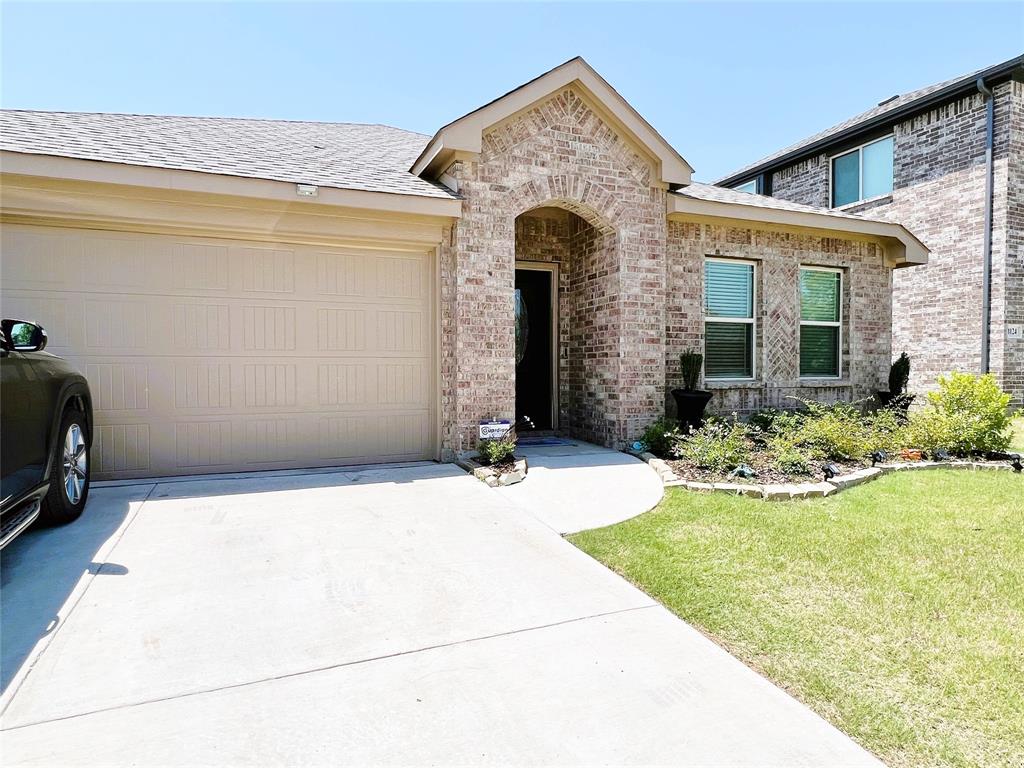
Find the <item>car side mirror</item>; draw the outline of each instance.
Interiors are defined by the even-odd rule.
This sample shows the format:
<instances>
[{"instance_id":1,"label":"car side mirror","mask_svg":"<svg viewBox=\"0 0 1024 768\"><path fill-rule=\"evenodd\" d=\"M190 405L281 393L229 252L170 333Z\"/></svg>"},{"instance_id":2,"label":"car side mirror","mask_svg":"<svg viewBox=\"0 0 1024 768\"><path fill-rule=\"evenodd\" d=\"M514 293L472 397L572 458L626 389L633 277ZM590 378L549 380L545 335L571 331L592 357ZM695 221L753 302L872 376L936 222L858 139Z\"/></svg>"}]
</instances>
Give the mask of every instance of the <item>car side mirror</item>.
<instances>
[{"instance_id":1,"label":"car side mirror","mask_svg":"<svg viewBox=\"0 0 1024 768\"><path fill-rule=\"evenodd\" d=\"M4 350L11 351L31 352L43 350L46 346L48 339L47 335L42 326L31 322L12 319L3 319L0 323L0 332L2 330Z\"/></svg>"}]
</instances>

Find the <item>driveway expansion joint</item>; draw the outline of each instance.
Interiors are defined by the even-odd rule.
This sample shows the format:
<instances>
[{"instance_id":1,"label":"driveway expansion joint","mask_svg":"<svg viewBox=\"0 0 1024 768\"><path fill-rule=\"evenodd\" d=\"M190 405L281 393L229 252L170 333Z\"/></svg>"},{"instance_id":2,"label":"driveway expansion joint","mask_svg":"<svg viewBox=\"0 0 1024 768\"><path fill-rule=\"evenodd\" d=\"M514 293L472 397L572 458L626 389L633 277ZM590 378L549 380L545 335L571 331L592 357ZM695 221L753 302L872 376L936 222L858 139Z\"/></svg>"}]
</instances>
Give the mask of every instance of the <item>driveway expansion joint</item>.
<instances>
[{"instance_id":1,"label":"driveway expansion joint","mask_svg":"<svg viewBox=\"0 0 1024 768\"><path fill-rule=\"evenodd\" d=\"M8 727L0 727L0 733L16 731L42 725L85 717L106 712L130 709L142 706L247 687L381 661L442 649L552 628L627 613L661 607L659 603L652 600L649 604L630 607L533 626L426 646L418 648L334 664L237 683L202 689L128 703L99 708L92 710L39 720Z\"/></svg>"}]
</instances>

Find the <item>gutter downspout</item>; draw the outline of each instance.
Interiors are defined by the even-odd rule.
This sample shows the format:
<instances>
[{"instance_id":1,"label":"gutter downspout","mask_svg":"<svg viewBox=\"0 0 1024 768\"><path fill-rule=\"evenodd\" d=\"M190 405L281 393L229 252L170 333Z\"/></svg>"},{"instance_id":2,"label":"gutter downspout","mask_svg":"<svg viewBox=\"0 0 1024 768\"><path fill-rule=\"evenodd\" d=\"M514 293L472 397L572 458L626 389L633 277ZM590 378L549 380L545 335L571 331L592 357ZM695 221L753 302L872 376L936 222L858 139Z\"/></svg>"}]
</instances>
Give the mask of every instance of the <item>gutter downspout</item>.
<instances>
[{"instance_id":1,"label":"gutter downspout","mask_svg":"<svg viewBox=\"0 0 1024 768\"><path fill-rule=\"evenodd\" d=\"M986 147L985 156L986 168L985 191L985 205L983 239L982 333L981 342L981 372L986 375L990 370L990 334L992 239L991 235L993 212L993 155L994 133L994 98L992 90L985 85L983 77L976 80L977 89L983 96L986 102Z\"/></svg>"}]
</instances>

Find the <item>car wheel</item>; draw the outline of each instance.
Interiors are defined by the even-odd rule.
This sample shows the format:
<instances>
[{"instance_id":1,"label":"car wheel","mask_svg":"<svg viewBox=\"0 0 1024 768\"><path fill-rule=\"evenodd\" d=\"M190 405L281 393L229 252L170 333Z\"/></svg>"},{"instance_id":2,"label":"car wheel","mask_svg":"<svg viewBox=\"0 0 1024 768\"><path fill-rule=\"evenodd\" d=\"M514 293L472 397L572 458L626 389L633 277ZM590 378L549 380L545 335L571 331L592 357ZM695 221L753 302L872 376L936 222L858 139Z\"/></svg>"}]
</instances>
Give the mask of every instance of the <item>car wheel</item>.
<instances>
[{"instance_id":1,"label":"car wheel","mask_svg":"<svg viewBox=\"0 0 1024 768\"><path fill-rule=\"evenodd\" d=\"M90 483L89 437L84 416L80 411L69 409L63 413L57 439L51 460L50 487L38 520L45 525L60 525L72 522L80 516L86 504Z\"/></svg>"}]
</instances>

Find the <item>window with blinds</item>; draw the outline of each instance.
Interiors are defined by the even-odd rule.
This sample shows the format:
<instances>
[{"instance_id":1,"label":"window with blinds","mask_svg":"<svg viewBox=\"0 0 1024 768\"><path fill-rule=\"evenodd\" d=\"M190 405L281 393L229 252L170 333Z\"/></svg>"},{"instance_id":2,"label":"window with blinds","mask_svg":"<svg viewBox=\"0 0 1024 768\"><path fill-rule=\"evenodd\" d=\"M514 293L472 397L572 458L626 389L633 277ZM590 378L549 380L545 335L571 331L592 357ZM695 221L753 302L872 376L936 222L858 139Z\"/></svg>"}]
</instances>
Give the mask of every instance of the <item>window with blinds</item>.
<instances>
[{"instance_id":1,"label":"window with blinds","mask_svg":"<svg viewBox=\"0 0 1024 768\"><path fill-rule=\"evenodd\" d=\"M712 258L705 260L705 289L704 293L705 327L705 379L748 379L754 377L755 309L755 264L751 262Z\"/></svg>"},{"instance_id":2,"label":"window with blinds","mask_svg":"<svg viewBox=\"0 0 1024 768\"><path fill-rule=\"evenodd\" d=\"M830 378L839 377L841 373L842 272L836 269L813 267L803 267L800 271L800 290L801 310L800 333L800 376L807 378Z\"/></svg>"}]
</instances>

